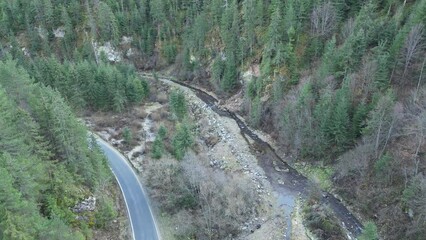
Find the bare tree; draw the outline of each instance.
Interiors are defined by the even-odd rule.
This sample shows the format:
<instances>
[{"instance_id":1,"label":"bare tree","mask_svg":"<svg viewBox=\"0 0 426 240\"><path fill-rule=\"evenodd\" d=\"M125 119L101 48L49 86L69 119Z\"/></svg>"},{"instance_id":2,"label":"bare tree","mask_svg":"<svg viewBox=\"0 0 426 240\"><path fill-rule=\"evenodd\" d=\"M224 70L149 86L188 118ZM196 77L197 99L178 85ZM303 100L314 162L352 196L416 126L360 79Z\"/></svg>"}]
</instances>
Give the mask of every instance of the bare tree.
<instances>
[{"instance_id":1,"label":"bare tree","mask_svg":"<svg viewBox=\"0 0 426 240\"><path fill-rule=\"evenodd\" d=\"M253 214L255 202L253 191L250 190L250 183L242 176L237 178L226 175L220 171L216 172L202 164L207 161L206 157L202 155L196 155L189 152L182 163L184 177L190 189L195 189L193 193L198 201L197 219L194 223L199 230L197 234L200 239L223 239L231 233L238 231L240 225L244 222Z\"/></svg>"},{"instance_id":2,"label":"bare tree","mask_svg":"<svg viewBox=\"0 0 426 240\"><path fill-rule=\"evenodd\" d=\"M362 144L357 146L353 149L349 151L344 154L339 158L339 162L337 166L338 177L345 177L352 174L355 176L359 176L360 180L366 174L366 170L368 167L370 161L374 155L374 150L372 144Z\"/></svg>"},{"instance_id":3,"label":"bare tree","mask_svg":"<svg viewBox=\"0 0 426 240\"><path fill-rule=\"evenodd\" d=\"M342 38L342 39L346 39L350 37L349 36L353 34L355 27L355 20L353 18L349 18L344 25L341 32Z\"/></svg>"},{"instance_id":4,"label":"bare tree","mask_svg":"<svg viewBox=\"0 0 426 240\"><path fill-rule=\"evenodd\" d=\"M327 2L322 4L315 7L311 15L311 28L312 32L315 36L326 37L328 36L334 31L336 24L337 17L336 12L331 2Z\"/></svg>"},{"instance_id":5,"label":"bare tree","mask_svg":"<svg viewBox=\"0 0 426 240\"><path fill-rule=\"evenodd\" d=\"M376 60L371 58L364 58L362 61L362 65L358 73L350 75L350 86L351 94L354 98L359 99L362 101L366 99L371 95L374 90L374 78L378 68L378 64Z\"/></svg>"},{"instance_id":6,"label":"bare tree","mask_svg":"<svg viewBox=\"0 0 426 240\"><path fill-rule=\"evenodd\" d=\"M422 66L419 77L416 89L414 95L413 99L415 103L417 101L417 97L419 90L422 80L423 76L423 71L425 66L426 60L426 56L425 54Z\"/></svg>"},{"instance_id":7,"label":"bare tree","mask_svg":"<svg viewBox=\"0 0 426 240\"><path fill-rule=\"evenodd\" d=\"M415 103L409 107L410 111L405 114L405 126L403 130L403 135L408 136L415 141L415 145L413 149L414 153L412 154L413 168L410 172L412 173L412 176L416 176L419 172L420 162L421 164L421 158L419 154L421 150L424 145L426 138L426 111L425 107ZM408 172L405 176L408 177Z\"/></svg>"},{"instance_id":8,"label":"bare tree","mask_svg":"<svg viewBox=\"0 0 426 240\"><path fill-rule=\"evenodd\" d=\"M367 122L367 126L365 130L365 135L364 142L370 144L374 146L375 157L380 158L384 152L391 138L395 136L395 127L401 118L402 108L401 104L395 104L393 100L393 93L388 93L381 97L378 102L375 109L371 112L369 118Z\"/></svg>"},{"instance_id":9,"label":"bare tree","mask_svg":"<svg viewBox=\"0 0 426 240\"><path fill-rule=\"evenodd\" d=\"M414 26L413 26L410 31L405 41L403 51L404 62L404 66L403 79L406 75L407 71L418 56L419 54L422 50L424 46L423 41L424 28L423 24L418 24ZM401 81L405 81L404 79Z\"/></svg>"}]
</instances>

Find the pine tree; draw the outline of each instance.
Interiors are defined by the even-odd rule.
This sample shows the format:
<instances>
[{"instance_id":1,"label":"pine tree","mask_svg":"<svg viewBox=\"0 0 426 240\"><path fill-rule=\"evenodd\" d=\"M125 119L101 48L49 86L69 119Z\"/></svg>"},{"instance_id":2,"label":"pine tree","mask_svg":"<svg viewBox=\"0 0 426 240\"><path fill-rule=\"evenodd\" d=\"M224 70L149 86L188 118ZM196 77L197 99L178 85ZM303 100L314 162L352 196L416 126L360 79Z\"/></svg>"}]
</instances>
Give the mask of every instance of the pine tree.
<instances>
[{"instance_id":1,"label":"pine tree","mask_svg":"<svg viewBox=\"0 0 426 240\"><path fill-rule=\"evenodd\" d=\"M362 233L359 237L360 240L378 240L379 238L377 231L377 228L373 221L368 221L365 225L365 227Z\"/></svg>"},{"instance_id":2,"label":"pine tree","mask_svg":"<svg viewBox=\"0 0 426 240\"><path fill-rule=\"evenodd\" d=\"M351 121L349 113L350 113L350 99L348 95L349 93L348 88L344 87L338 90L336 94L335 107L332 117L332 121L333 123L331 127L333 138L334 143L338 146L339 150L345 149L350 143L351 137L350 135L351 133L349 129Z\"/></svg>"},{"instance_id":3,"label":"pine tree","mask_svg":"<svg viewBox=\"0 0 426 240\"><path fill-rule=\"evenodd\" d=\"M177 160L182 160L185 154L187 149L192 146L193 142L193 138L190 127L187 123L182 123L177 126L177 130L172 140L173 154Z\"/></svg>"},{"instance_id":4,"label":"pine tree","mask_svg":"<svg viewBox=\"0 0 426 240\"><path fill-rule=\"evenodd\" d=\"M173 90L170 94L169 103L172 111L177 118L179 120L183 120L184 118L187 114L187 105L184 93L180 90Z\"/></svg>"},{"instance_id":5,"label":"pine tree","mask_svg":"<svg viewBox=\"0 0 426 240\"><path fill-rule=\"evenodd\" d=\"M156 159L160 159L162 156L164 152L164 145L163 141L164 141L167 134L167 130L166 129L162 124L159 129L156 137L153 143L152 147L152 151L151 156Z\"/></svg>"},{"instance_id":6,"label":"pine tree","mask_svg":"<svg viewBox=\"0 0 426 240\"><path fill-rule=\"evenodd\" d=\"M243 36L245 39L248 50L249 48L249 53L252 54L254 49L254 46L256 42L256 34L255 30L256 26L256 20L257 22L259 17L258 17L256 9L256 0L245 0L243 3L243 19L244 23L243 24Z\"/></svg>"},{"instance_id":7,"label":"pine tree","mask_svg":"<svg viewBox=\"0 0 426 240\"><path fill-rule=\"evenodd\" d=\"M237 79L238 75L237 70L237 66L235 58L232 53L226 58L225 62L225 66L224 71L223 78L221 82L221 89L225 91L225 92L229 92L233 90L236 87L237 83Z\"/></svg>"},{"instance_id":8,"label":"pine tree","mask_svg":"<svg viewBox=\"0 0 426 240\"><path fill-rule=\"evenodd\" d=\"M110 7L105 3L104 2L100 2L98 7L97 18L97 23L99 30L99 34L102 40L105 41L109 41L111 40L116 43L118 42L119 35L119 31L116 18Z\"/></svg>"},{"instance_id":9,"label":"pine tree","mask_svg":"<svg viewBox=\"0 0 426 240\"><path fill-rule=\"evenodd\" d=\"M123 130L123 133L122 133L124 141L128 144L130 144L132 142L132 138L133 138L131 130L127 127L126 126Z\"/></svg>"},{"instance_id":10,"label":"pine tree","mask_svg":"<svg viewBox=\"0 0 426 240\"><path fill-rule=\"evenodd\" d=\"M210 26L206 12L202 12L195 18L193 27L192 28L192 35L191 33L192 39L190 40L194 42L193 47L194 47L194 51L200 55L204 52L205 48L205 44L206 36L210 28Z\"/></svg>"},{"instance_id":11,"label":"pine tree","mask_svg":"<svg viewBox=\"0 0 426 240\"><path fill-rule=\"evenodd\" d=\"M136 77L130 77L132 78L128 78L126 85L126 98L128 102L134 104L139 103L148 96L149 89L147 89L147 82Z\"/></svg>"},{"instance_id":12,"label":"pine tree","mask_svg":"<svg viewBox=\"0 0 426 240\"><path fill-rule=\"evenodd\" d=\"M389 54L386 50L386 43L384 42L380 42L378 46L376 47L375 52L376 56L375 57L375 61L377 65L377 69L375 73L374 80L374 82L377 88L383 90L381 89L386 89L389 85L389 68L388 64Z\"/></svg>"},{"instance_id":13,"label":"pine tree","mask_svg":"<svg viewBox=\"0 0 426 240\"><path fill-rule=\"evenodd\" d=\"M211 80L213 85L218 89L222 81L225 67L224 61L223 61L221 56L219 55L218 55L213 62L212 71L212 75Z\"/></svg>"},{"instance_id":14,"label":"pine tree","mask_svg":"<svg viewBox=\"0 0 426 240\"><path fill-rule=\"evenodd\" d=\"M251 103L250 112L250 124L254 127L258 127L261 121L261 115L262 107L261 103L260 98L258 95Z\"/></svg>"},{"instance_id":15,"label":"pine tree","mask_svg":"<svg viewBox=\"0 0 426 240\"><path fill-rule=\"evenodd\" d=\"M278 5L274 10L271 16L271 21L266 34L262 65L262 73L266 75L271 74L273 69L277 65L283 63L285 54L284 55L285 48L284 44L285 40L285 32L281 29L284 24L282 17L282 13Z\"/></svg>"}]
</instances>

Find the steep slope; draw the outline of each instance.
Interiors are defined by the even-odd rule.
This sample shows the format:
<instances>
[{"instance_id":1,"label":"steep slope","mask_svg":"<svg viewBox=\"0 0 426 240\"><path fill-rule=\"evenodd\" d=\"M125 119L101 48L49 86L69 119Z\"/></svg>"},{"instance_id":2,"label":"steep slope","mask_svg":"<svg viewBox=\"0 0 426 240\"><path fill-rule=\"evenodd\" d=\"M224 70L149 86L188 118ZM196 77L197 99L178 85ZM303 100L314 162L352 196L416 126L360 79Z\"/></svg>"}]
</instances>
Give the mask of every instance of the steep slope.
<instances>
[{"instance_id":1,"label":"steep slope","mask_svg":"<svg viewBox=\"0 0 426 240\"><path fill-rule=\"evenodd\" d=\"M49 88L34 83L29 77L25 70L16 66L16 62L9 60L0 63L0 106L1 110L0 123L0 183L0 239L85 239L92 236L91 229L103 229L116 215L111 197L100 192L112 190L111 174L104 158L94 144L92 139L87 140L87 131L77 120L59 93ZM90 196L97 197L97 203L91 211L75 209L75 204Z\"/></svg>"}]
</instances>

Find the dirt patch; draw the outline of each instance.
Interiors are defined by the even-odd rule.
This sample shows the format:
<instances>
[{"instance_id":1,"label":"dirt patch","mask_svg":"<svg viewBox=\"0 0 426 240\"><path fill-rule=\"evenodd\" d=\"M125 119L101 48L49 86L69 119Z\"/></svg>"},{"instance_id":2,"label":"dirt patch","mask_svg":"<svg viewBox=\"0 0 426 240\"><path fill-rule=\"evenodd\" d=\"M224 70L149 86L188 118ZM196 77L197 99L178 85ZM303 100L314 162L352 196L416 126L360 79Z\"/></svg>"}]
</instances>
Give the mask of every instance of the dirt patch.
<instances>
[{"instance_id":1,"label":"dirt patch","mask_svg":"<svg viewBox=\"0 0 426 240\"><path fill-rule=\"evenodd\" d=\"M300 201L297 201L295 206L294 211L292 215L291 225L292 225L291 231L291 235L290 239L293 240L309 240L311 239L307 236L305 227L303 225L303 218L301 212L301 205Z\"/></svg>"}]
</instances>

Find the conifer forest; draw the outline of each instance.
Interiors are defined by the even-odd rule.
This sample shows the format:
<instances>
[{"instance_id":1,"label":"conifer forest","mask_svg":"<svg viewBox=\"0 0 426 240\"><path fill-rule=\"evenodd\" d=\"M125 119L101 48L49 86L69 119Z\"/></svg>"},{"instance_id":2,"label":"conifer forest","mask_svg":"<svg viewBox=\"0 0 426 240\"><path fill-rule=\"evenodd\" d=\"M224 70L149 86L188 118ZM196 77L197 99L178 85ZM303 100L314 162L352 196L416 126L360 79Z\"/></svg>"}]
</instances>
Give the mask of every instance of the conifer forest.
<instances>
[{"instance_id":1,"label":"conifer forest","mask_svg":"<svg viewBox=\"0 0 426 240\"><path fill-rule=\"evenodd\" d=\"M426 240L426 0L0 0L0 240L64 239L115 239L117 235L108 235L128 217L115 178L95 138L87 133L114 126L118 135L112 145L131 158L135 147L143 140L140 176L151 202L163 239L346 239L350 236L366 240L393 239ZM242 142L231 153L242 151L242 143L251 147L246 152L257 159L250 163L262 168L270 182L263 187L243 176L252 164L235 171L230 160L216 161L227 148L214 152L215 147L230 144L224 136L214 137L207 127L215 123L197 107L196 95L200 90L216 98L218 108L238 120L233 129L238 134L248 128L262 136L286 163L308 179L298 202L303 231L310 238L297 237L294 225L277 237L261 233L272 222L285 221L260 200L259 190L280 189L290 182L276 184L267 173L287 174L275 162L260 157L266 150L241 137L231 139ZM321 200L327 194L336 197L363 227L353 236L334 210ZM90 196L96 196L96 209L80 212L74 207ZM253 225L244 224L262 216L274 216ZM141 126L121 119L140 119Z\"/></svg>"}]
</instances>

